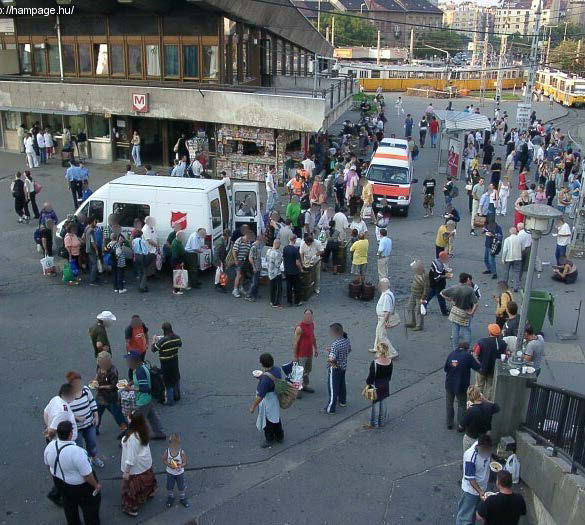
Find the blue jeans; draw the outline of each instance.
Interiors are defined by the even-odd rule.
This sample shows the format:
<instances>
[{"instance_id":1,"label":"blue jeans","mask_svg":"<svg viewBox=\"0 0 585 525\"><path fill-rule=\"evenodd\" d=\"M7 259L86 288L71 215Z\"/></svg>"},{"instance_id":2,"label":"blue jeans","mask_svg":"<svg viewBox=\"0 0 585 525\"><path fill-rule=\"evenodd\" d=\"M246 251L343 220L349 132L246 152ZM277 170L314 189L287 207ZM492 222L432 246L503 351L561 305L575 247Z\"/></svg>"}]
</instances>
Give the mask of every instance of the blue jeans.
<instances>
[{"instance_id":1,"label":"blue jeans","mask_svg":"<svg viewBox=\"0 0 585 525\"><path fill-rule=\"evenodd\" d=\"M257 271L252 274L251 283L248 294L249 297L256 298L258 294L258 289L259 283L260 273L261 272Z\"/></svg>"},{"instance_id":2,"label":"blue jeans","mask_svg":"<svg viewBox=\"0 0 585 525\"><path fill-rule=\"evenodd\" d=\"M122 412L119 404L117 402L107 405L98 405L99 424L98 424L97 430L101 424L103 413L107 410L111 413L114 419L118 426L126 425L126 420Z\"/></svg>"},{"instance_id":3,"label":"blue jeans","mask_svg":"<svg viewBox=\"0 0 585 525\"><path fill-rule=\"evenodd\" d=\"M165 405L172 406L176 403L175 402L180 400L180 383L178 380L175 385L165 388L166 392L166 401Z\"/></svg>"},{"instance_id":4,"label":"blue jeans","mask_svg":"<svg viewBox=\"0 0 585 525\"><path fill-rule=\"evenodd\" d=\"M46 151L47 151L45 147L39 147L40 153L40 163L41 163L45 164L47 160L47 156Z\"/></svg>"},{"instance_id":5,"label":"blue jeans","mask_svg":"<svg viewBox=\"0 0 585 525\"><path fill-rule=\"evenodd\" d=\"M555 251L555 256L557 265L560 265L560 258L566 256L566 254L567 246L559 246L557 243Z\"/></svg>"},{"instance_id":6,"label":"blue jeans","mask_svg":"<svg viewBox=\"0 0 585 525\"><path fill-rule=\"evenodd\" d=\"M168 491L172 493L174 490L175 483L178 489L182 496L184 496L185 488L185 480L184 473L177 475L171 474L167 472L167 481L166 485Z\"/></svg>"},{"instance_id":7,"label":"blue jeans","mask_svg":"<svg viewBox=\"0 0 585 525\"><path fill-rule=\"evenodd\" d=\"M386 408L384 403L384 399L377 401L372 403L371 412L370 424L374 427L383 427L386 417Z\"/></svg>"},{"instance_id":8,"label":"blue jeans","mask_svg":"<svg viewBox=\"0 0 585 525\"><path fill-rule=\"evenodd\" d=\"M443 315L448 315L448 312L445 299L440 295L440 290L439 290L435 288L430 288L430 290L429 294L427 298L427 307L429 302L436 296L439 303L440 310Z\"/></svg>"},{"instance_id":9,"label":"blue jeans","mask_svg":"<svg viewBox=\"0 0 585 525\"><path fill-rule=\"evenodd\" d=\"M492 274L496 275L497 274L496 267L496 258L495 256L491 254L490 247L485 247L484 256L484 263L486 267L486 270L489 270Z\"/></svg>"},{"instance_id":10,"label":"blue jeans","mask_svg":"<svg viewBox=\"0 0 585 525\"><path fill-rule=\"evenodd\" d=\"M141 149L140 145L133 145L131 154L133 159L136 166L141 166L142 162L141 161L140 149Z\"/></svg>"},{"instance_id":11,"label":"blue jeans","mask_svg":"<svg viewBox=\"0 0 585 525\"><path fill-rule=\"evenodd\" d=\"M86 428L78 430L78 436L76 442L77 445L81 447L84 440L89 457L95 457L97 453L96 428L93 424Z\"/></svg>"},{"instance_id":12,"label":"blue jeans","mask_svg":"<svg viewBox=\"0 0 585 525\"><path fill-rule=\"evenodd\" d=\"M455 351L458 347L459 343L464 341L470 344L471 340L471 326L463 326L454 322L451 322L451 330L452 346Z\"/></svg>"},{"instance_id":13,"label":"blue jeans","mask_svg":"<svg viewBox=\"0 0 585 525\"><path fill-rule=\"evenodd\" d=\"M475 518L477 506L480 500L479 495L473 495L464 491L459 502L455 525L473 525L477 522Z\"/></svg>"},{"instance_id":14,"label":"blue jeans","mask_svg":"<svg viewBox=\"0 0 585 525\"><path fill-rule=\"evenodd\" d=\"M346 386L345 377L346 371L339 368L334 368L330 367L328 370L328 388L329 398L326 410L329 413L334 413L336 410L336 404L338 400L342 404L346 404Z\"/></svg>"},{"instance_id":15,"label":"blue jeans","mask_svg":"<svg viewBox=\"0 0 585 525\"><path fill-rule=\"evenodd\" d=\"M114 285L113 283L114 290L123 290L125 287L125 267L120 267L116 265L114 269Z\"/></svg>"},{"instance_id":16,"label":"blue jeans","mask_svg":"<svg viewBox=\"0 0 585 525\"><path fill-rule=\"evenodd\" d=\"M266 210L269 214L279 203L280 205L280 198L277 191L273 191L268 194L267 199Z\"/></svg>"},{"instance_id":17,"label":"blue jeans","mask_svg":"<svg viewBox=\"0 0 585 525\"><path fill-rule=\"evenodd\" d=\"M436 134L431 133L431 146L434 147L435 147L437 142L437 138L438 134L434 133Z\"/></svg>"},{"instance_id":18,"label":"blue jeans","mask_svg":"<svg viewBox=\"0 0 585 525\"><path fill-rule=\"evenodd\" d=\"M514 261L505 263L506 270L505 279L506 283L508 283L509 287L516 289L521 286L522 266L522 260L517 260L519 261ZM512 278L510 282L510 275L512 272Z\"/></svg>"},{"instance_id":19,"label":"blue jeans","mask_svg":"<svg viewBox=\"0 0 585 525\"><path fill-rule=\"evenodd\" d=\"M89 264L89 273L90 273L89 277L90 283L97 283L98 279L97 262L97 255L94 253L90 253L88 254Z\"/></svg>"}]
</instances>

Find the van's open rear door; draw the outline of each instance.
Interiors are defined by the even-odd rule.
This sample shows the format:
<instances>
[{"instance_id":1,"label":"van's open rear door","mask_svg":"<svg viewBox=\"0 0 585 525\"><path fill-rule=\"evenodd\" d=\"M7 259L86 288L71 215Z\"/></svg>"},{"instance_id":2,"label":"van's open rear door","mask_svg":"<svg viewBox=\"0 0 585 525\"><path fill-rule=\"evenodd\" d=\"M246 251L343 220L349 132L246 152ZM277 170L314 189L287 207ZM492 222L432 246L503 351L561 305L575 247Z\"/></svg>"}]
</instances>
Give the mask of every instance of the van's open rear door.
<instances>
[{"instance_id":1,"label":"van's open rear door","mask_svg":"<svg viewBox=\"0 0 585 525\"><path fill-rule=\"evenodd\" d=\"M248 224L253 231L257 233L263 229L259 227L263 219L260 208L260 184L257 182L248 182L232 181L232 191L233 195L232 199L233 207L232 214L234 221L234 229L238 228L243 224Z\"/></svg>"}]
</instances>

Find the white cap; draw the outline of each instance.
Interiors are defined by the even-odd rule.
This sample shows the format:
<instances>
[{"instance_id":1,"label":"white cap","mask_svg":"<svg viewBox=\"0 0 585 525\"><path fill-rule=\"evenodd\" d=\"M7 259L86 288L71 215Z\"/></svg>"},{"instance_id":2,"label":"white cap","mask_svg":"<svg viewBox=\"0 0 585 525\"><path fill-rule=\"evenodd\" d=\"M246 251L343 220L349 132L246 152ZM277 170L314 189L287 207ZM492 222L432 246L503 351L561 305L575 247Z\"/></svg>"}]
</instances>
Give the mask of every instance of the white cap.
<instances>
[{"instance_id":1,"label":"white cap","mask_svg":"<svg viewBox=\"0 0 585 525\"><path fill-rule=\"evenodd\" d=\"M108 311L103 311L97 315L97 319L99 320L106 321L116 321L117 319L115 315L112 312Z\"/></svg>"}]
</instances>

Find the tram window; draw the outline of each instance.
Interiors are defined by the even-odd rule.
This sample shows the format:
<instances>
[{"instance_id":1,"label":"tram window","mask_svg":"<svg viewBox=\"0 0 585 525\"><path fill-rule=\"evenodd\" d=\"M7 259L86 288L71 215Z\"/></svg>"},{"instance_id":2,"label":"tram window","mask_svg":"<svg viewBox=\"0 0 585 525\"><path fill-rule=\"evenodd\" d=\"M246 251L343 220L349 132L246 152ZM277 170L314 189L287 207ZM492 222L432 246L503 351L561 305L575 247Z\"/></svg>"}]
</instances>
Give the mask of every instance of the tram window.
<instances>
[{"instance_id":1,"label":"tram window","mask_svg":"<svg viewBox=\"0 0 585 525\"><path fill-rule=\"evenodd\" d=\"M381 78L380 73L381 73L380 70L372 70L371 73L371 78Z\"/></svg>"}]
</instances>

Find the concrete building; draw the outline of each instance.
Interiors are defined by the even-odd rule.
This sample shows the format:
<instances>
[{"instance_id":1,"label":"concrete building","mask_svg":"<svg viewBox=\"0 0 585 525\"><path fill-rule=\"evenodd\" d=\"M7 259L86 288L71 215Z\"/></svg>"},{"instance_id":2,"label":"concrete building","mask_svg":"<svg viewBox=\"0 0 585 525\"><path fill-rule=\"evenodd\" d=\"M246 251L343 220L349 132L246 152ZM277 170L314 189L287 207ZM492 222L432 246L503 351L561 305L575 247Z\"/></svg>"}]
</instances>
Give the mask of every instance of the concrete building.
<instances>
[{"instance_id":1,"label":"concrete building","mask_svg":"<svg viewBox=\"0 0 585 525\"><path fill-rule=\"evenodd\" d=\"M443 26L461 31L469 38L474 38L474 31L489 31L494 24L493 17L493 10L488 7L479 5L473 2L464 2L460 4L453 3L441 5L443 13Z\"/></svg>"},{"instance_id":2,"label":"concrete building","mask_svg":"<svg viewBox=\"0 0 585 525\"><path fill-rule=\"evenodd\" d=\"M50 127L59 142L63 127L70 126L74 135L83 130L88 135L91 158L104 162L129 158L133 130L140 131L143 162L166 165L175 157L174 146L182 133L191 140L190 151L205 151L213 164L256 176L270 165L278 167L289 144L302 142L303 134L323 129L348 107L355 84L344 79L320 78L314 91L313 56L332 57L333 49L289 0L275 0L275 4L253 4L245 0L99 0L75 0L75 12L68 16L49 16L2 18L0 24L0 147L18 152L17 128L22 124L28 129L37 121L41 127ZM58 9L62 1L3 0L5 15L9 7L22 9L35 5Z\"/></svg>"},{"instance_id":3,"label":"concrete building","mask_svg":"<svg viewBox=\"0 0 585 525\"><path fill-rule=\"evenodd\" d=\"M497 6L498 8L494 27L496 32L512 34L518 33L523 36L533 35L535 25L535 13L540 2L542 2L540 23L541 27L546 26L553 26L559 24L560 10L560 0L523 0L516 2L504 1Z\"/></svg>"},{"instance_id":4,"label":"concrete building","mask_svg":"<svg viewBox=\"0 0 585 525\"><path fill-rule=\"evenodd\" d=\"M578 25L585 26L585 5L582 0L569 0L564 3L565 11L565 20L569 23Z\"/></svg>"},{"instance_id":5,"label":"concrete building","mask_svg":"<svg viewBox=\"0 0 585 525\"><path fill-rule=\"evenodd\" d=\"M381 44L385 47L409 47L411 30L412 28L416 37L427 32L437 30L442 27L442 11L435 5L426 0L330 0L333 4L343 11L358 13L368 17L381 33ZM411 26L407 24L416 24L416 26Z\"/></svg>"}]
</instances>

